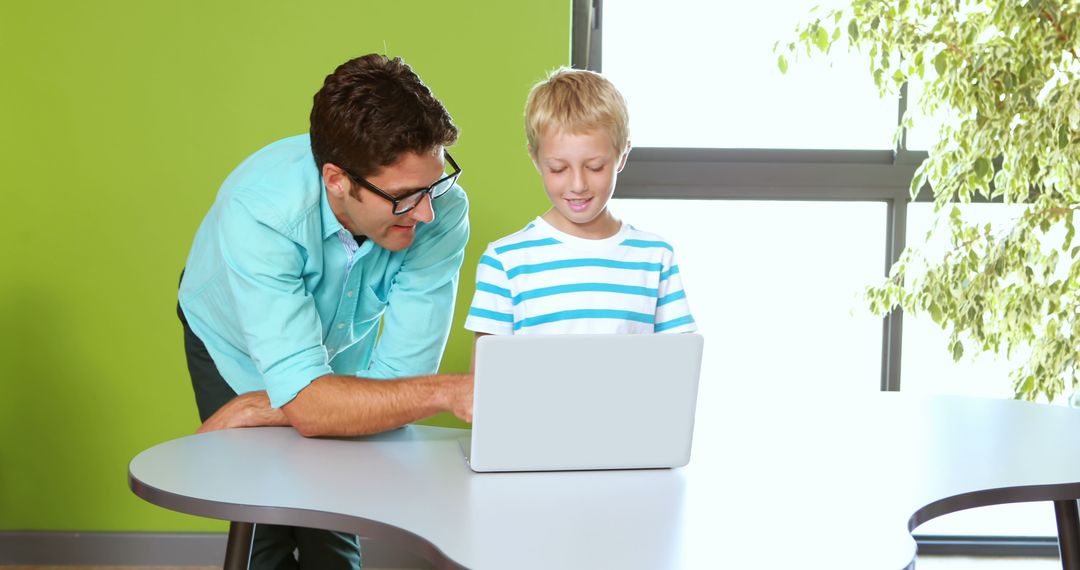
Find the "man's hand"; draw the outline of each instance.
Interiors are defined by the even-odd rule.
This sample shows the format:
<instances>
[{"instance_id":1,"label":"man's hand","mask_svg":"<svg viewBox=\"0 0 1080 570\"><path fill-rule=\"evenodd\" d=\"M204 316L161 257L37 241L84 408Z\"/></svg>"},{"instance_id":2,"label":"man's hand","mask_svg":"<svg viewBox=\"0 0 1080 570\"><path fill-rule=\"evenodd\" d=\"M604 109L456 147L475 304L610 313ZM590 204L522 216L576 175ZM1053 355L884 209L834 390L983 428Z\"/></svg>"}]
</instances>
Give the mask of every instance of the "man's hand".
<instances>
[{"instance_id":1,"label":"man's hand","mask_svg":"<svg viewBox=\"0 0 1080 570\"><path fill-rule=\"evenodd\" d=\"M282 410L271 407L266 391L256 391L239 395L224 405L200 426L196 433L201 433L231 428L244 427L271 426L288 426L290 423Z\"/></svg>"}]
</instances>

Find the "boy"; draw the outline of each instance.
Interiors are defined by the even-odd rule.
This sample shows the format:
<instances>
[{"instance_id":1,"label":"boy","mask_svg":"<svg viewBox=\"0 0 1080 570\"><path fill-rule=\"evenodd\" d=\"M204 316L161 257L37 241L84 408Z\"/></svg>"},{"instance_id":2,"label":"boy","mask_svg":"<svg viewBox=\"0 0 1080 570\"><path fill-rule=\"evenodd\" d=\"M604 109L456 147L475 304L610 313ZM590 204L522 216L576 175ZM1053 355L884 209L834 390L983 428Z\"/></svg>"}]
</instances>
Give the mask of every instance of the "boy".
<instances>
[{"instance_id":1,"label":"boy","mask_svg":"<svg viewBox=\"0 0 1080 570\"><path fill-rule=\"evenodd\" d=\"M520 231L489 244L477 268L477 289L464 327L478 334L529 334L680 333L697 331L691 316L671 246L658 237L623 223L607 207L630 150L627 107L622 96L608 80L593 71L559 69L534 87L528 97L525 114L528 149L553 207Z\"/></svg>"}]
</instances>

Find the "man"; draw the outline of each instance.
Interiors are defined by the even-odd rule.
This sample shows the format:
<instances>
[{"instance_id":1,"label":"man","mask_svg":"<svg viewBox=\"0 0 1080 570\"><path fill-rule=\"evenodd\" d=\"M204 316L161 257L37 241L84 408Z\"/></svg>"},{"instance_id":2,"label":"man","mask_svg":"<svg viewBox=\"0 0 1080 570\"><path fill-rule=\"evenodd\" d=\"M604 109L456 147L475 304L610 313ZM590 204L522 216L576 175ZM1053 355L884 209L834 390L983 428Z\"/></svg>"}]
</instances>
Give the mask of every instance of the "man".
<instances>
[{"instance_id":1,"label":"man","mask_svg":"<svg viewBox=\"0 0 1080 570\"><path fill-rule=\"evenodd\" d=\"M178 313L184 325L188 364L204 431L242 426L291 425L305 436L370 434L385 431L447 409L468 422L472 412L472 375L436 373L450 328L458 274L469 232L466 194L455 184L461 170L445 148L455 143L458 132L445 108L403 61L373 54L347 61L329 76L313 100L310 134L284 139L255 152L227 177L196 235L180 285ZM319 530L257 525L252 551L252 568L360 568L360 554L356 536Z\"/></svg>"}]
</instances>

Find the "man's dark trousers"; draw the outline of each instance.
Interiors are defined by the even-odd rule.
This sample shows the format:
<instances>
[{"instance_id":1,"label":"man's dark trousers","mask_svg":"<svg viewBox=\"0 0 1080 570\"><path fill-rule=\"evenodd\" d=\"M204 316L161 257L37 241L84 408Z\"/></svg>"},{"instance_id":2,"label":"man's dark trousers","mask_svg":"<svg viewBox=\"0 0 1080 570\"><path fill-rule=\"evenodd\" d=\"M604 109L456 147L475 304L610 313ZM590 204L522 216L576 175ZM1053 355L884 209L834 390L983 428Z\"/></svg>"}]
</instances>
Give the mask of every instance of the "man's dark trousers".
<instances>
[{"instance_id":1,"label":"man's dark trousers","mask_svg":"<svg viewBox=\"0 0 1080 570\"><path fill-rule=\"evenodd\" d=\"M355 535L325 530L262 524L255 524L250 566L254 570L359 570L362 565L358 539ZM205 421L222 406L237 395L220 375L204 344L191 330L181 308L178 303L177 312L183 325L185 353L201 421ZM293 553L298 550L299 560Z\"/></svg>"}]
</instances>

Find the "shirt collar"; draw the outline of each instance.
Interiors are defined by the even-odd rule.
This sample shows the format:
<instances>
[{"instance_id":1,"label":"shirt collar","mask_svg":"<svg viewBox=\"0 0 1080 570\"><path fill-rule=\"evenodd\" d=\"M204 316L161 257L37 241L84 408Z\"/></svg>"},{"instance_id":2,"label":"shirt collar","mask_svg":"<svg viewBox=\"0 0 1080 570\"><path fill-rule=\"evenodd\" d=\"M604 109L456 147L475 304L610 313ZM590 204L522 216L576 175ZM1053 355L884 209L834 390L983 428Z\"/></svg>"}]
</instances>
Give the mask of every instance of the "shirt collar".
<instances>
[{"instance_id":1,"label":"shirt collar","mask_svg":"<svg viewBox=\"0 0 1080 570\"><path fill-rule=\"evenodd\" d=\"M328 196L324 181L320 179L320 205L323 231L322 238L325 240L338 233L343 240L347 239L356 245L354 238L350 232L340 223L329 204ZM355 250L349 250L350 259L363 257L374 248L373 240L369 239L364 240Z\"/></svg>"},{"instance_id":2,"label":"shirt collar","mask_svg":"<svg viewBox=\"0 0 1080 570\"><path fill-rule=\"evenodd\" d=\"M325 184L320 175L320 204L323 232L322 239L327 239L331 236L344 229L331 208L329 203L327 191Z\"/></svg>"}]
</instances>

